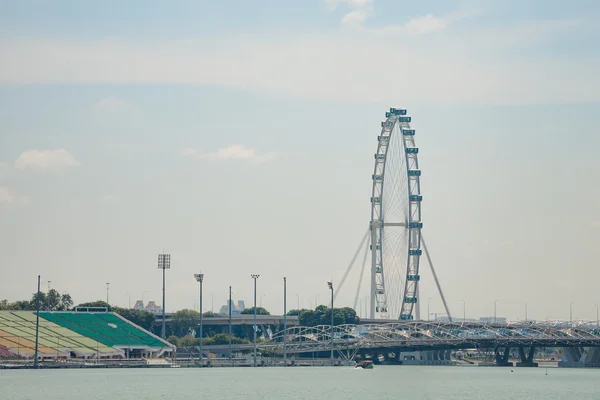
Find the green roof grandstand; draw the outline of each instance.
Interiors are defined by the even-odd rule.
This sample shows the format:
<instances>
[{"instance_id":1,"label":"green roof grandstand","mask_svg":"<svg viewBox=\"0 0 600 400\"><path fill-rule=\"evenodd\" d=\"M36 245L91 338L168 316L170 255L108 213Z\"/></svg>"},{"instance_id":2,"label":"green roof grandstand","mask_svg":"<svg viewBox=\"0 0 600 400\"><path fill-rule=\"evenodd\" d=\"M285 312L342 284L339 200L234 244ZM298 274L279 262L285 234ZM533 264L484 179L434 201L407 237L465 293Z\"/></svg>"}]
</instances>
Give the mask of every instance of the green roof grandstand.
<instances>
[{"instance_id":1,"label":"green roof grandstand","mask_svg":"<svg viewBox=\"0 0 600 400\"><path fill-rule=\"evenodd\" d=\"M40 312L39 327L38 353L40 358L123 358L132 354L140 356L159 356L166 352L170 352L175 349L172 345L140 327L113 313L62 312ZM34 356L35 350L35 339L36 317L35 312L29 311L0 311L0 358L30 358Z\"/></svg>"}]
</instances>

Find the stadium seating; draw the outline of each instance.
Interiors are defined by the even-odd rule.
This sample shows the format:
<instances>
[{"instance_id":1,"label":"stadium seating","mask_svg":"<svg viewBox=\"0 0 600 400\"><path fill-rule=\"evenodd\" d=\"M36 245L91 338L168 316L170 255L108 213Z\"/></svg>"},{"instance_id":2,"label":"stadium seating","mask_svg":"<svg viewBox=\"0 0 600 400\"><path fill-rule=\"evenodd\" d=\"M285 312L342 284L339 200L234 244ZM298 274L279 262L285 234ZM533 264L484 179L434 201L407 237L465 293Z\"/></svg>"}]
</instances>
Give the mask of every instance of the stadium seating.
<instances>
[{"instance_id":1,"label":"stadium seating","mask_svg":"<svg viewBox=\"0 0 600 400\"><path fill-rule=\"evenodd\" d=\"M148 333L116 315L110 313L65 312L39 312L38 352L39 358L109 358L122 357L128 354L125 349L133 350L137 349L142 354L156 354L163 350L171 350L171 346L167 343ZM36 313L31 311L0 311L0 358L32 358L35 352Z\"/></svg>"},{"instance_id":2,"label":"stadium seating","mask_svg":"<svg viewBox=\"0 0 600 400\"><path fill-rule=\"evenodd\" d=\"M58 313L40 312L40 316L57 324L95 340L108 346L117 346L121 347L134 346L165 347L164 343L113 314L107 313L94 313L64 312Z\"/></svg>"}]
</instances>

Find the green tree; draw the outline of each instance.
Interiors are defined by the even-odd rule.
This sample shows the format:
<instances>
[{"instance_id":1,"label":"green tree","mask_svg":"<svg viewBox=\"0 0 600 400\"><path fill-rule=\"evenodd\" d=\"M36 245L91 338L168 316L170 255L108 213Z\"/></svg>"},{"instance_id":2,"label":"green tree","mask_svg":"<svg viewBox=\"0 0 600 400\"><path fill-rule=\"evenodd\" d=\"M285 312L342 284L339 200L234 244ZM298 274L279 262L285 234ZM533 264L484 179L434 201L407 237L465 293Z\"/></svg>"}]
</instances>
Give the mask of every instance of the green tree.
<instances>
[{"instance_id":1,"label":"green tree","mask_svg":"<svg viewBox=\"0 0 600 400\"><path fill-rule=\"evenodd\" d=\"M8 300L0 300L0 310L37 310L37 302L39 299L40 305L40 310L45 311L62 311L70 309L73 304L72 297L68 294L61 294L53 288L47 294L42 292L32 294L31 300L21 300L10 303Z\"/></svg>"},{"instance_id":2,"label":"green tree","mask_svg":"<svg viewBox=\"0 0 600 400\"><path fill-rule=\"evenodd\" d=\"M193 310L188 309L180 310L173 314L172 319L172 325L175 335L182 337L190 333L199 323L199 313Z\"/></svg>"},{"instance_id":3,"label":"green tree","mask_svg":"<svg viewBox=\"0 0 600 400\"><path fill-rule=\"evenodd\" d=\"M59 292L54 289L50 289L50 290L45 296L45 297L42 308L46 310L47 311L54 311L58 310L61 305L61 296Z\"/></svg>"},{"instance_id":4,"label":"green tree","mask_svg":"<svg viewBox=\"0 0 600 400\"><path fill-rule=\"evenodd\" d=\"M60 302L60 306L58 310L63 311L71 310L73 306L74 302L69 294L62 294Z\"/></svg>"},{"instance_id":5,"label":"green tree","mask_svg":"<svg viewBox=\"0 0 600 400\"><path fill-rule=\"evenodd\" d=\"M177 347L180 347L180 338L176 336L172 335L173 336L169 336L166 340L168 340L166 341Z\"/></svg>"},{"instance_id":6,"label":"green tree","mask_svg":"<svg viewBox=\"0 0 600 400\"><path fill-rule=\"evenodd\" d=\"M208 311L210 312L207 312L203 313L203 317L205 318L209 318L218 317L219 315L219 314L212 312Z\"/></svg>"},{"instance_id":7,"label":"green tree","mask_svg":"<svg viewBox=\"0 0 600 400\"><path fill-rule=\"evenodd\" d=\"M185 335L184 337L180 338L179 343L180 347L190 347L199 346L199 338L197 338L192 335Z\"/></svg>"},{"instance_id":8,"label":"green tree","mask_svg":"<svg viewBox=\"0 0 600 400\"><path fill-rule=\"evenodd\" d=\"M301 310L299 316L299 321L300 325L306 326L329 325L331 324L331 309L324 305L320 305L314 311L310 310ZM354 309L347 307L342 308L334 308L334 325L336 326L346 324L356 324L360 321Z\"/></svg>"},{"instance_id":9,"label":"green tree","mask_svg":"<svg viewBox=\"0 0 600 400\"><path fill-rule=\"evenodd\" d=\"M265 309L261 307L256 307L256 314L259 315L270 315L270 313ZM250 307L243 310L240 314L254 314L254 307Z\"/></svg>"},{"instance_id":10,"label":"green tree","mask_svg":"<svg viewBox=\"0 0 600 400\"><path fill-rule=\"evenodd\" d=\"M20 300L12 303L11 304L12 310L22 310L20 311L27 310L36 310L35 303L32 304L32 302L27 300Z\"/></svg>"},{"instance_id":11,"label":"green tree","mask_svg":"<svg viewBox=\"0 0 600 400\"><path fill-rule=\"evenodd\" d=\"M206 345L224 345L229 343L229 335L224 333L220 333L213 336L204 340L203 343ZM247 344L251 343L249 340L245 340L234 336L232 336L232 344Z\"/></svg>"},{"instance_id":12,"label":"green tree","mask_svg":"<svg viewBox=\"0 0 600 400\"><path fill-rule=\"evenodd\" d=\"M149 331L150 331L155 320L155 314L143 310L129 309L116 307L112 307L112 311L116 313L135 324Z\"/></svg>"}]
</instances>

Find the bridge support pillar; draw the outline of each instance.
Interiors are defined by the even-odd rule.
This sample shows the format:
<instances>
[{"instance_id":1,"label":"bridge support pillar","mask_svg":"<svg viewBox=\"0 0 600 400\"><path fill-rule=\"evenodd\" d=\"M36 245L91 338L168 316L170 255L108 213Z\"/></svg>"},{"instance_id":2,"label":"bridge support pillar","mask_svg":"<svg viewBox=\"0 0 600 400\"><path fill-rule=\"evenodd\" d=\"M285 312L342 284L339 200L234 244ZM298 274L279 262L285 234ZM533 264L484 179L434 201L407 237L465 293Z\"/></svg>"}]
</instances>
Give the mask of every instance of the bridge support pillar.
<instances>
[{"instance_id":1,"label":"bridge support pillar","mask_svg":"<svg viewBox=\"0 0 600 400\"><path fill-rule=\"evenodd\" d=\"M499 366L513 366L513 363L508 361L509 360L510 352L510 348L506 347L502 353L500 348L496 348L495 351L495 357L496 365Z\"/></svg>"},{"instance_id":2,"label":"bridge support pillar","mask_svg":"<svg viewBox=\"0 0 600 400\"><path fill-rule=\"evenodd\" d=\"M518 367L538 367L538 363L534 362L535 347L531 346L528 353L525 352L525 350L524 346L519 346L518 350L519 350L520 361L515 365Z\"/></svg>"},{"instance_id":3,"label":"bridge support pillar","mask_svg":"<svg viewBox=\"0 0 600 400\"><path fill-rule=\"evenodd\" d=\"M600 368L600 348L594 347L569 347L560 349L561 359L558 364L558 367L566 368Z\"/></svg>"}]
</instances>

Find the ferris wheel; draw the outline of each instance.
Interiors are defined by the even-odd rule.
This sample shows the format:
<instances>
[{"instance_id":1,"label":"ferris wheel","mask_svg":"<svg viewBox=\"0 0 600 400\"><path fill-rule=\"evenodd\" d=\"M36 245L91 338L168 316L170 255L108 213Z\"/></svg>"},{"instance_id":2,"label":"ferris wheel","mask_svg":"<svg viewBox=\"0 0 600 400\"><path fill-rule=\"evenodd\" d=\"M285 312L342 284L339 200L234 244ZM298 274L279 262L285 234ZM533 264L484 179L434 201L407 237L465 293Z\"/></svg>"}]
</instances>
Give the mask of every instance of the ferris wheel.
<instances>
[{"instance_id":1,"label":"ferris wheel","mask_svg":"<svg viewBox=\"0 0 600 400\"><path fill-rule=\"evenodd\" d=\"M354 308L356 309L368 254L371 260L369 318L391 318L403 320L420 319L419 302L420 267L421 257L425 253L448 317L452 319L423 237L421 178L421 171L418 158L419 150L415 142L416 131L411 127L412 117L408 116L406 109L390 108L381 124L381 130L378 138L372 181L370 225L339 286L343 285L361 249L366 244L361 275L356 294Z\"/></svg>"},{"instance_id":2,"label":"ferris wheel","mask_svg":"<svg viewBox=\"0 0 600 400\"><path fill-rule=\"evenodd\" d=\"M370 234L371 265L371 296L370 315L377 313L386 318L392 312L402 320L419 319L418 303L419 263L422 254L421 243L421 206L422 198L420 186L421 172L418 161L418 148L415 144L415 130L410 127L411 118L405 109L392 108L386 114L386 120L381 123L381 131L378 140L372 184Z\"/></svg>"}]
</instances>

